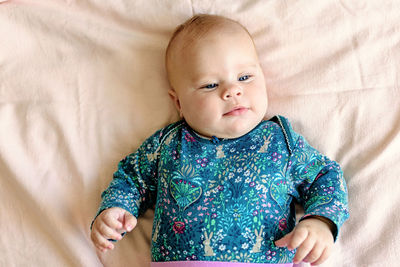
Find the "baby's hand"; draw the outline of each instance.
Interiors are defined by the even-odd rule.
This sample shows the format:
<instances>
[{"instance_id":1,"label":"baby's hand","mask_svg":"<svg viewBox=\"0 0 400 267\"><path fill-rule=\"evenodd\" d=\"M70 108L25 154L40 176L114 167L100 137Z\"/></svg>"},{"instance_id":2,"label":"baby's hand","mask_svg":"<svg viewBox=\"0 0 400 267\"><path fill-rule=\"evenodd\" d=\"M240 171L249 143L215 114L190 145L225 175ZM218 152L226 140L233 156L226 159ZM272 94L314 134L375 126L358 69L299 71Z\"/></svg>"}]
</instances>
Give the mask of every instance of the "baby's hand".
<instances>
[{"instance_id":1,"label":"baby's hand","mask_svg":"<svg viewBox=\"0 0 400 267\"><path fill-rule=\"evenodd\" d=\"M308 262L312 265L318 265L325 261L330 256L334 241L331 229L332 229L333 223L329 224L322 220L312 217L303 220L289 233L282 238L275 242L276 246L281 247L286 247L290 250L298 249L293 261L297 264L302 261Z\"/></svg>"},{"instance_id":2,"label":"baby's hand","mask_svg":"<svg viewBox=\"0 0 400 267\"><path fill-rule=\"evenodd\" d=\"M132 215L128 212L122 208L114 207L105 210L98 215L94 222L92 226L91 237L92 241L96 247L100 252L105 252L114 249L114 244L108 239L119 240L123 239L121 233L125 232L129 232L133 230L137 223L137 219Z\"/></svg>"}]
</instances>

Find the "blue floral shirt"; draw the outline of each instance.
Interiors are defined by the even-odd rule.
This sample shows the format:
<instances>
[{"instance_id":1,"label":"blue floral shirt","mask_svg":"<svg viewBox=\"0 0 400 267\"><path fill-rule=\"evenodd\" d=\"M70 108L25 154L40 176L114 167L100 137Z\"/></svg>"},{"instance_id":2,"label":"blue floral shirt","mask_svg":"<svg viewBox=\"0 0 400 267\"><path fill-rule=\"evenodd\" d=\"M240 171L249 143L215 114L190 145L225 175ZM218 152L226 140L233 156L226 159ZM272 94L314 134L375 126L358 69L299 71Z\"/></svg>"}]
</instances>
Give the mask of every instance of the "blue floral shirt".
<instances>
[{"instance_id":1,"label":"blue floral shirt","mask_svg":"<svg viewBox=\"0 0 400 267\"><path fill-rule=\"evenodd\" d=\"M264 263L291 263L295 252L274 246L274 242L290 232L295 227L295 202L300 203L304 207L305 216L316 215L323 216L331 220L336 226L335 239L342 224L348 217L346 184L340 166L310 146L302 136L293 131L285 117L277 116L275 120L263 121L249 133L236 139L208 139L201 137L192 130L185 121L174 123L158 131L144 142L137 151L121 161L110 185L102 194L102 201L98 214L109 207L122 207L137 217L148 209L155 207L155 215L152 236L152 261L160 262L169 261L214 261Z\"/></svg>"}]
</instances>

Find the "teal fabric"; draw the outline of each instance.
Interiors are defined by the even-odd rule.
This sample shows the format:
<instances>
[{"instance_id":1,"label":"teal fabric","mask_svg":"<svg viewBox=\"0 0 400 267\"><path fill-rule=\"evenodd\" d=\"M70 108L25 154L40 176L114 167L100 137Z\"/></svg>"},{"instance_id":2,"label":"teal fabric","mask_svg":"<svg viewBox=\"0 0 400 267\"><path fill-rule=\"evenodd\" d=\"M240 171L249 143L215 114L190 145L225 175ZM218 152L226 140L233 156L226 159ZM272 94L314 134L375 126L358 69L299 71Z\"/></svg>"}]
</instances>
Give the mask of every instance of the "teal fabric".
<instances>
[{"instance_id":1,"label":"teal fabric","mask_svg":"<svg viewBox=\"0 0 400 267\"><path fill-rule=\"evenodd\" d=\"M155 208L155 214L152 237L152 261L229 261L260 263L291 263L295 252L274 246L274 242L290 232L295 227L295 202L301 203L305 210L305 216L315 215L324 216L336 224L335 240L342 223L348 218L347 189L340 166L310 146L303 137L295 132L286 118L278 116L278 120L262 122L249 133L237 139L208 139L199 136L183 121L172 124L158 131L144 142L137 151L121 161L110 185L102 194L102 201L98 214L109 207L122 207L137 217L150 208Z\"/></svg>"}]
</instances>

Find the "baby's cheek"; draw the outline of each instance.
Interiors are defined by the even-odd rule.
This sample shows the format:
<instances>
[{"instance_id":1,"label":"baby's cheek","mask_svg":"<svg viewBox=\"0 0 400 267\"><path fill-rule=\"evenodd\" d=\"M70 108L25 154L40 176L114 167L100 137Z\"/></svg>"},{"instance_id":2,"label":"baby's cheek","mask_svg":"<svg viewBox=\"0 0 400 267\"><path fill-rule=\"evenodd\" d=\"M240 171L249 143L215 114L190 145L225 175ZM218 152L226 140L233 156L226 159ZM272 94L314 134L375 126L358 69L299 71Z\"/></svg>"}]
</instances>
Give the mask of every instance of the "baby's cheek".
<instances>
[{"instance_id":1,"label":"baby's cheek","mask_svg":"<svg viewBox=\"0 0 400 267\"><path fill-rule=\"evenodd\" d=\"M203 96L198 98L195 104L198 108L205 109L215 109L220 105L216 99L215 98L217 97L209 95L211 96Z\"/></svg>"}]
</instances>

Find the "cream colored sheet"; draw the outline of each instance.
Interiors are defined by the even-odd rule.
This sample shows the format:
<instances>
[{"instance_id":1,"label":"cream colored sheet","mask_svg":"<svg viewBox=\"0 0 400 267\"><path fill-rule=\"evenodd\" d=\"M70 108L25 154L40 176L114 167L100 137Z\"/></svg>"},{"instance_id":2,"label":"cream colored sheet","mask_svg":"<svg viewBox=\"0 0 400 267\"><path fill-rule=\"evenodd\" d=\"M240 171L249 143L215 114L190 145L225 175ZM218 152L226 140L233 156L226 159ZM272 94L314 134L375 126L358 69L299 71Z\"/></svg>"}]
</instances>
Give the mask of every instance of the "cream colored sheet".
<instances>
[{"instance_id":1,"label":"cream colored sheet","mask_svg":"<svg viewBox=\"0 0 400 267\"><path fill-rule=\"evenodd\" d=\"M148 136L158 128L178 118L168 97L163 60L164 51L173 28L195 13L216 13L238 20L246 26L254 37L265 73L269 96L269 115L282 114L290 118L296 130L306 136L315 147L342 164L348 184L351 218L344 225L332 256L323 266L399 266L400 242L400 89L400 3L396 0L272 0L266 1L190 0L81 0L43 0L39 1L8 1L0 3L0 266L102 266L148 266L152 211L140 220L138 227L120 242L115 250L98 259L89 238L89 226L100 200L100 194L108 184L119 160L132 151Z\"/></svg>"}]
</instances>

